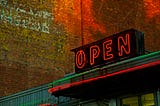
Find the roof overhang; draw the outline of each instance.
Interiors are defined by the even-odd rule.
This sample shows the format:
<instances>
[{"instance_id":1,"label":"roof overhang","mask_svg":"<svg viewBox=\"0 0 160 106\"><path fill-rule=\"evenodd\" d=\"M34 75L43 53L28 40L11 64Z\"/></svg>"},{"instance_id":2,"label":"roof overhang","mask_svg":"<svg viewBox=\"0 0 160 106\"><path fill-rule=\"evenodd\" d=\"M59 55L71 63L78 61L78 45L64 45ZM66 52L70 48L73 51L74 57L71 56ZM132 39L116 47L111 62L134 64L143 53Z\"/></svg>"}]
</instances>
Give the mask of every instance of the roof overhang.
<instances>
[{"instance_id":1,"label":"roof overhang","mask_svg":"<svg viewBox=\"0 0 160 106\"><path fill-rule=\"evenodd\" d=\"M160 79L159 74L160 76L160 51L156 52L140 56L130 59L129 59L99 68L85 72L73 75L69 77L64 78L51 83L52 87L48 90L52 95L59 96L66 96L78 98L84 97L89 98L93 98L99 96L101 96L105 94L107 96L120 95L121 93L139 91L146 89L153 89L159 87L160 87L159 81Z\"/></svg>"}]
</instances>

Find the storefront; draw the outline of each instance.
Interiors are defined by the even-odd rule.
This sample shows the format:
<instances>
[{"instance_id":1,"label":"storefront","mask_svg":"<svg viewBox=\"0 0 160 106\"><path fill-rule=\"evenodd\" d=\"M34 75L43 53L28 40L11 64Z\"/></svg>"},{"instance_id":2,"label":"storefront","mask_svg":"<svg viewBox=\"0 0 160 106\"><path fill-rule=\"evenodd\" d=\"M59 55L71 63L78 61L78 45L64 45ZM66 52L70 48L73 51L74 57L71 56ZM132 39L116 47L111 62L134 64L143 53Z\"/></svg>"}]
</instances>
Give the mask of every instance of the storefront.
<instances>
[{"instance_id":1,"label":"storefront","mask_svg":"<svg viewBox=\"0 0 160 106\"><path fill-rule=\"evenodd\" d=\"M160 70L160 51L150 52L146 52L144 48L144 42L143 33L133 29L122 32L96 42L77 48L73 50L75 54L75 72L65 75L64 78L60 79L48 84L43 85L30 89L15 94L0 98L0 106L62 106L160 106Z\"/></svg>"},{"instance_id":2,"label":"storefront","mask_svg":"<svg viewBox=\"0 0 160 106\"><path fill-rule=\"evenodd\" d=\"M149 53L145 53L144 45L143 33L135 30L131 29L112 36L96 42L74 49L75 55L75 73L56 81L50 83L50 87L48 91L51 94L57 97L69 97L68 101L63 102L59 101L56 105L61 106L160 106L160 95L159 90L160 86L159 82L160 78L160 51L153 52Z\"/></svg>"}]
</instances>

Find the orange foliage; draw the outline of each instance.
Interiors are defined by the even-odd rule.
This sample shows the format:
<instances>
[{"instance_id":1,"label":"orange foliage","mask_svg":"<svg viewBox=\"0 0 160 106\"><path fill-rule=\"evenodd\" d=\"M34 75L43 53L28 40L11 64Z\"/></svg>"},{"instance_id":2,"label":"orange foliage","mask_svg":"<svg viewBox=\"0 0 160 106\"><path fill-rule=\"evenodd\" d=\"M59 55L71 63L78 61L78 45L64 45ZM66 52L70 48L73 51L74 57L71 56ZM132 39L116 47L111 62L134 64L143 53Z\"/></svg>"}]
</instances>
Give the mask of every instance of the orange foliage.
<instances>
[{"instance_id":1,"label":"orange foliage","mask_svg":"<svg viewBox=\"0 0 160 106\"><path fill-rule=\"evenodd\" d=\"M144 0L144 3L146 12L147 20L149 20L156 16L156 15L160 15L160 0Z\"/></svg>"}]
</instances>

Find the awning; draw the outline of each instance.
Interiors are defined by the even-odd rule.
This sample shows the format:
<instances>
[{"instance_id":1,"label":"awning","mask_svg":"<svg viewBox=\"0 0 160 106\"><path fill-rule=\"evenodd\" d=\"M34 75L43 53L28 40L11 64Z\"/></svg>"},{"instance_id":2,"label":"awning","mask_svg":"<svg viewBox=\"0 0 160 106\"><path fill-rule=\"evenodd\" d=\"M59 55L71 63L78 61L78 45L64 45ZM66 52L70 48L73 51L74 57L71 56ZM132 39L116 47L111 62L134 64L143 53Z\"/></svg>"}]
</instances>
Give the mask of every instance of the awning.
<instances>
[{"instance_id":1,"label":"awning","mask_svg":"<svg viewBox=\"0 0 160 106\"><path fill-rule=\"evenodd\" d=\"M160 84L158 84L160 79L159 77L160 73L160 51L159 51L147 54L133 58L122 61L91 70L82 73L71 75L73 76L66 77L51 83L50 86L53 86L47 91L53 95L58 96L66 96L78 98L84 97L89 98L93 98L98 96L102 96L105 94L106 96L117 95L126 92L133 92L138 90L140 91L146 89L151 89L155 88L160 87Z\"/></svg>"}]
</instances>

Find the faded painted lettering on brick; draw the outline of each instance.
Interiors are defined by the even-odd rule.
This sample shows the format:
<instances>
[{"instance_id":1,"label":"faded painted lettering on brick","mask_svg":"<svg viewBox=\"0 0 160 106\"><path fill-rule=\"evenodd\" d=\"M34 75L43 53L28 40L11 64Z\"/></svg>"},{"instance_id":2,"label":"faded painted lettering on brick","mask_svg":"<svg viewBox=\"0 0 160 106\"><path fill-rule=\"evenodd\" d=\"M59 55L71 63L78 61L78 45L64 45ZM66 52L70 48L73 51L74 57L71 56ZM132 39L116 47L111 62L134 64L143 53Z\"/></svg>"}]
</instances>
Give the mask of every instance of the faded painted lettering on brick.
<instances>
[{"instance_id":1,"label":"faded painted lettering on brick","mask_svg":"<svg viewBox=\"0 0 160 106\"><path fill-rule=\"evenodd\" d=\"M15 26L19 26L24 28L38 31L46 33L50 33L49 26L50 28L50 24L53 19L52 13L51 13L46 10L37 10L33 9L30 7L18 7L17 4L14 3L13 6L11 6L9 5L7 0L0 0L0 21L3 21L4 23L8 23Z\"/></svg>"}]
</instances>

